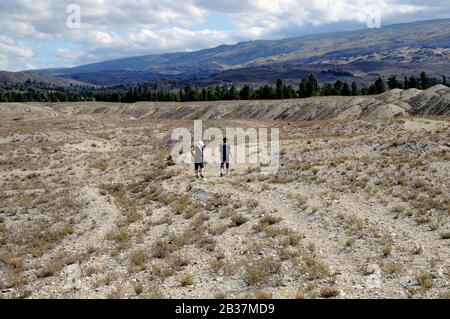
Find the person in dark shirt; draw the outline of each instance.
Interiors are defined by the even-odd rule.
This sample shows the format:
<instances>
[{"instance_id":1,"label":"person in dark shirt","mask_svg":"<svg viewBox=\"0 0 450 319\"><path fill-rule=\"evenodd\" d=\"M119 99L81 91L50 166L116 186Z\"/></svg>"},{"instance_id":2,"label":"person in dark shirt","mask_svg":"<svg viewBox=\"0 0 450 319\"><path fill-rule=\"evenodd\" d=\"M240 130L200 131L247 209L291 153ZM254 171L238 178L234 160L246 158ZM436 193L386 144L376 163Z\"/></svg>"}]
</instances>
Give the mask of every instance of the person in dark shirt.
<instances>
[{"instance_id":1,"label":"person in dark shirt","mask_svg":"<svg viewBox=\"0 0 450 319\"><path fill-rule=\"evenodd\" d=\"M220 176L223 177L225 168L226 168L226 175L230 174L229 173L230 159L231 154L230 150L230 146L227 142L227 138L225 137L223 140L223 144L220 145L221 166L220 171Z\"/></svg>"}]
</instances>

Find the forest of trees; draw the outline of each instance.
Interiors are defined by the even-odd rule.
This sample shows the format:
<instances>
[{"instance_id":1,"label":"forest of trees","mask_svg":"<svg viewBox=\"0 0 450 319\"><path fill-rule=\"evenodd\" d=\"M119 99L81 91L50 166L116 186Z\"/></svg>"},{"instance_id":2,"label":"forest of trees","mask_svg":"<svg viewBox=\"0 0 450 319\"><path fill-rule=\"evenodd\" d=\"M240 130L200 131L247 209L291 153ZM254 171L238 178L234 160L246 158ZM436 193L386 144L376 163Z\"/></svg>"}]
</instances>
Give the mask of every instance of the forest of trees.
<instances>
[{"instance_id":1,"label":"forest of trees","mask_svg":"<svg viewBox=\"0 0 450 319\"><path fill-rule=\"evenodd\" d=\"M89 88L80 86L60 87L47 87L42 83L37 83L29 81L20 85L0 89L0 102L71 102L94 101L132 103L140 101L172 101L179 102L202 101L237 100L255 100L305 98L316 96L349 96L381 94L387 90L396 88L407 89L413 88L426 89L437 84L450 85L444 75L441 81L434 79L430 79L424 71L418 77L412 76L398 79L394 76L389 77L386 83L380 76L372 85L359 87L354 81L350 84L344 81L338 80L334 84L328 83L321 85L312 74L302 80L296 88L291 85L287 85L283 80L279 79L275 86L265 85L256 89L246 85L240 88L233 86L218 86L203 88L195 87L188 83L182 90L151 90L147 85L138 85L130 87L100 88Z\"/></svg>"}]
</instances>

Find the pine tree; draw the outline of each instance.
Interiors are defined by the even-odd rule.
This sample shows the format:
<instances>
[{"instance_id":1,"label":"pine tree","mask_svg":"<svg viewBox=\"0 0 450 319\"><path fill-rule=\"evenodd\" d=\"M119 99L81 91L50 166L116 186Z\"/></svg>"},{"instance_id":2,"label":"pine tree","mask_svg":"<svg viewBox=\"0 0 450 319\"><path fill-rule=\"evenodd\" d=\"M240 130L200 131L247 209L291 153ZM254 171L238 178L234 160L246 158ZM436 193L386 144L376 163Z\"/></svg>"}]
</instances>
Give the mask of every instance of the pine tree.
<instances>
[{"instance_id":1,"label":"pine tree","mask_svg":"<svg viewBox=\"0 0 450 319\"><path fill-rule=\"evenodd\" d=\"M205 88L203 88L202 91L201 96L201 100L203 101L207 101L207 92Z\"/></svg>"},{"instance_id":2,"label":"pine tree","mask_svg":"<svg viewBox=\"0 0 450 319\"><path fill-rule=\"evenodd\" d=\"M423 71L420 76L421 82L421 87L424 91L425 90L429 88L429 80L427 74Z\"/></svg>"},{"instance_id":3,"label":"pine tree","mask_svg":"<svg viewBox=\"0 0 450 319\"><path fill-rule=\"evenodd\" d=\"M229 91L228 96L229 94L228 98L231 100L239 100L239 94L234 85L232 85Z\"/></svg>"},{"instance_id":4,"label":"pine tree","mask_svg":"<svg viewBox=\"0 0 450 319\"><path fill-rule=\"evenodd\" d=\"M400 88L400 85L395 76L392 76L388 78L388 86L390 90Z\"/></svg>"},{"instance_id":5,"label":"pine tree","mask_svg":"<svg viewBox=\"0 0 450 319\"><path fill-rule=\"evenodd\" d=\"M284 98L289 99L294 98L296 97L296 93L292 85L289 85L284 87Z\"/></svg>"},{"instance_id":6,"label":"pine tree","mask_svg":"<svg viewBox=\"0 0 450 319\"><path fill-rule=\"evenodd\" d=\"M307 81L306 79L302 79L299 85L299 89L298 94L300 98L304 98L308 97L307 88Z\"/></svg>"},{"instance_id":7,"label":"pine tree","mask_svg":"<svg viewBox=\"0 0 450 319\"><path fill-rule=\"evenodd\" d=\"M384 82L380 76L375 82L375 90L376 94L380 94L386 91L386 88Z\"/></svg>"},{"instance_id":8,"label":"pine tree","mask_svg":"<svg viewBox=\"0 0 450 319\"><path fill-rule=\"evenodd\" d=\"M307 93L307 97L310 97L319 95L320 91L320 88L317 80L314 76L313 74L310 74L307 79L306 85Z\"/></svg>"},{"instance_id":9,"label":"pine tree","mask_svg":"<svg viewBox=\"0 0 450 319\"><path fill-rule=\"evenodd\" d=\"M341 80L338 80L334 83L333 88L333 95L337 95L338 96L342 95L342 91L344 84Z\"/></svg>"},{"instance_id":10,"label":"pine tree","mask_svg":"<svg viewBox=\"0 0 450 319\"><path fill-rule=\"evenodd\" d=\"M363 86L360 90L360 94L362 95L366 95L370 94L369 91L369 89L365 86Z\"/></svg>"},{"instance_id":11,"label":"pine tree","mask_svg":"<svg viewBox=\"0 0 450 319\"><path fill-rule=\"evenodd\" d=\"M209 89L208 87L207 93L208 97L207 98L208 101L217 101L218 99L217 95L216 91L217 92L215 88L210 87Z\"/></svg>"},{"instance_id":12,"label":"pine tree","mask_svg":"<svg viewBox=\"0 0 450 319\"><path fill-rule=\"evenodd\" d=\"M356 83L357 82L352 82L352 87L351 85L352 90L351 94L352 96L356 96L360 94L359 93L358 87Z\"/></svg>"},{"instance_id":13,"label":"pine tree","mask_svg":"<svg viewBox=\"0 0 450 319\"><path fill-rule=\"evenodd\" d=\"M419 88L417 86L417 82L415 77L413 76L411 76L408 81L408 88L417 88L415 89Z\"/></svg>"},{"instance_id":14,"label":"pine tree","mask_svg":"<svg viewBox=\"0 0 450 319\"><path fill-rule=\"evenodd\" d=\"M4 93L0 92L0 103L6 102L10 102L7 100L7 97Z\"/></svg>"},{"instance_id":15,"label":"pine tree","mask_svg":"<svg viewBox=\"0 0 450 319\"><path fill-rule=\"evenodd\" d=\"M249 85L246 85L241 89L240 94L240 98L243 100L250 100L251 98L251 89Z\"/></svg>"},{"instance_id":16,"label":"pine tree","mask_svg":"<svg viewBox=\"0 0 450 319\"><path fill-rule=\"evenodd\" d=\"M277 99L284 99L285 84L284 84L283 80L279 79L278 79L276 83L276 95Z\"/></svg>"},{"instance_id":17,"label":"pine tree","mask_svg":"<svg viewBox=\"0 0 450 319\"><path fill-rule=\"evenodd\" d=\"M351 95L351 91L349 85L345 82L342 88L341 94L344 96L349 96Z\"/></svg>"},{"instance_id":18,"label":"pine tree","mask_svg":"<svg viewBox=\"0 0 450 319\"><path fill-rule=\"evenodd\" d=\"M217 85L215 88L215 94L214 94L216 99L219 100L221 100L222 96L221 98L221 90L219 86Z\"/></svg>"},{"instance_id":19,"label":"pine tree","mask_svg":"<svg viewBox=\"0 0 450 319\"><path fill-rule=\"evenodd\" d=\"M272 87L267 85L263 87L263 97L266 99L274 99L275 97L275 93Z\"/></svg>"},{"instance_id":20,"label":"pine tree","mask_svg":"<svg viewBox=\"0 0 450 319\"><path fill-rule=\"evenodd\" d=\"M333 91L333 86L331 84L327 83L325 83L322 88L321 94L325 96L329 96L333 95L334 89Z\"/></svg>"}]
</instances>

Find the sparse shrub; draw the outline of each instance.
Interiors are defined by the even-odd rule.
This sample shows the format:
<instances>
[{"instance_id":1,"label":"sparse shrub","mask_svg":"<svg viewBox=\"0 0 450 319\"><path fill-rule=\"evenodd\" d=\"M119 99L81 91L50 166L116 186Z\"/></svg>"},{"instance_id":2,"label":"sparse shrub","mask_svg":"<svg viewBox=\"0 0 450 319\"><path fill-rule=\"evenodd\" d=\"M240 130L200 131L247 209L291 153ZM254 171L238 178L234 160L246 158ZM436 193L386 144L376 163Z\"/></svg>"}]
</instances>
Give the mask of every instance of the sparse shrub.
<instances>
[{"instance_id":1,"label":"sparse shrub","mask_svg":"<svg viewBox=\"0 0 450 319\"><path fill-rule=\"evenodd\" d=\"M201 236L197 241L198 246L204 248L208 251L211 252L215 250L216 245L216 241L213 237Z\"/></svg>"},{"instance_id":2,"label":"sparse shrub","mask_svg":"<svg viewBox=\"0 0 450 319\"><path fill-rule=\"evenodd\" d=\"M298 233L287 228L284 228L284 232L283 235L286 236L282 241L284 246L299 246L300 243L303 236L302 234Z\"/></svg>"},{"instance_id":3,"label":"sparse shrub","mask_svg":"<svg viewBox=\"0 0 450 319\"><path fill-rule=\"evenodd\" d=\"M7 254L1 255L0 256L0 262L1 262L6 265L11 266L13 267L15 271L19 271L19 272L24 270L24 259L22 256L16 255L12 255L5 253Z\"/></svg>"},{"instance_id":4,"label":"sparse shrub","mask_svg":"<svg viewBox=\"0 0 450 319\"><path fill-rule=\"evenodd\" d=\"M151 299L163 299L164 297L163 291L157 286L155 285L151 285L148 289L148 293L146 294L146 298Z\"/></svg>"},{"instance_id":5,"label":"sparse shrub","mask_svg":"<svg viewBox=\"0 0 450 319\"><path fill-rule=\"evenodd\" d=\"M232 208L228 207L223 208L220 212L219 215L220 220L221 219L224 219L232 216L234 212Z\"/></svg>"},{"instance_id":6,"label":"sparse shrub","mask_svg":"<svg viewBox=\"0 0 450 319\"><path fill-rule=\"evenodd\" d=\"M440 225L439 221L435 220L431 221L430 220L429 226L428 224L430 230L433 231L437 230L438 229Z\"/></svg>"},{"instance_id":7,"label":"sparse shrub","mask_svg":"<svg viewBox=\"0 0 450 319\"><path fill-rule=\"evenodd\" d=\"M350 238L346 241L345 245L348 247L350 247L354 245L356 241L357 240L353 237L351 238Z\"/></svg>"},{"instance_id":8,"label":"sparse shrub","mask_svg":"<svg viewBox=\"0 0 450 319\"><path fill-rule=\"evenodd\" d=\"M212 235L215 236L223 234L228 228L228 225L224 224L220 225L212 225L208 228L208 232Z\"/></svg>"},{"instance_id":9,"label":"sparse shrub","mask_svg":"<svg viewBox=\"0 0 450 319\"><path fill-rule=\"evenodd\" d=\"M73 234L73 226L70 224L64 224L64 225L52 228L50 228L46 225L39 226L30 233L32 238L29 244L32 255L36 258L41 256L47 250L54 248L55 244L62 240L66 236Z\"/></svg>"},{"instance_id":10,"label":"sparse shrub","mask_svg":"<svg viewBox=\"0 0 450 319\"><path fill-rule=\"evenodd\" d=\"M12 272L8 277L8 280L11 286L17 288L24 286L27 282L26 278L21 274L16 272Z\"/></svg>"},{"instance_id":11,"label":"sparse shrub","mask_svg":"<svg viewBox=\"0 0 450 319\"><path fill-rule=\"evenodd\" d=\"M121 289L117 287L113 289L106 295L107 299L118 300L123 298L123 293Z\"/></svg>"},{"instance_id":12,"label":"sparse shrub","mask_svg":"<svg viewBox=\"0 0 450 319\"><path fill-rule=\"evenodd\" d=\"M105 171L108 167L109 166L107 162L102 160L98 160L90 164L90 168L97 169L101 171Z\"/></svg>"},{"instance_id":13,"label":"sparse shrub","mask_svg":"<svg viewBox=\"0 0 450 319\"><path fill-rule=\"evenodd\" d=\"M383 268L385 272L392 275L396 274L396 275L400 274L403 270L400 264L395 262L389 261L388 261L383 264Z\"/></svg>"},{"instance_id":14,"label":"sparse shrub","mask_svg":"<svg viewBox=\"0 0 450 319\"><path fill-rule=\"evenodd\" d=\"M297 206L301 209L304 210L308 207L307 206L308 201L306 197L302 195L298 195L296 199Z\"/></svg>"},{"instance_id":15,"label":"sparse shrub","mask_svg":"<svg viewBox=\"0 0 450 319\"><path fill-rule=\"evenodd\" d=\"M225 299L227 298L227 294L224 292L219 292L217 293L216 293L214 297L216 298L214 299Z\"/></svg>"},{"instance_id":16,"label":"sparse shrub","mask_svg":"<svg viewBox=\"0 0 450 319\"><path fill-rule=\"evenodd\" d=\"M173 276L175 272L175 270L167 265L160 263L153 263L151 266L151 277L153 280L160 279L162 283L163 282L169 277Z\"/></svg>"},{"instance_id":17,"label":"sparse shrub","mask_svg":"<svg viewBox=\"0 0 450 319\"><path fill-rule=\"evenodd\" d=\"M279 176L277 175L269 180L269 183L278 184L287 184L292 182L295 181L295 178L291 176L283 175L284 176Z\"/></svg>"},{"instance_id":18,"label":"sparse shrub","mask_svg":"<svg viewBox=\"0 0 450 319\"><path fill-rule=\"evenodd\" d=\"M235 263L230 260L225 259L225 255L220 254L219 255L213 258L209 263L209 264L211 268L216 274L231 275L235 274L237 270L237 267Z\"/></svg>"},{"instance_id":19,"label":"sparse shrub","mask_svg":"<svg viewBox=\"0 0 450 319\"><path fill-rule=\"evenodd\" d=\"M245 268L245 282L249 285L264 284L268 282L269 280L269 274L266 270L263 265L259 264L247 264Z\"/></svg>"},{"instance_id":20,"label":"sparse shrub","mask_svg":"<svg viewBox=\"0 0 450 319\"><path fill-rule=\"evenodd\" d=\"M259 223L264 224L273 225L279 223L282 219L281 217L277 217L272 215L266 215L260 219Z\"/></svg>"},{"instance_id":21,"label":"sparse shrub","mask_svg":"<svg viewBox=\"0 0 450 319\"><path fill-rule=\"evenodd\" d=\"M251 209L255 209L259 204L258 200L252 198L248 200L246 205L247 207L247 208Z\"/></svg>"},{"instance_id":22,"label":"sparse shrub","mask_svg":"<svg viewBox=\"0 0 450 319\"><path fill-rule=\"evenodd\" d=\"M215 194L213 198L210 200L208 204L212 206L217 208L220 207L224 207L229 205L229 202L228 197L220 194Z\"/></svg>"},{"instance_id":23,"label":"sparse shrub","mask_svg":"<svg viewBox=\"0 0 450 319\"><path fill-rule=\"evenodd\" d=\"M164 224L171 225L173 222L173 220L170 215L164 215L164 216L160 218L153 221L153 225L166 225Z\"/></svg>"},{"instance_id":24,"label":"sparse shrub","mask_svg":"<svg viewBox=\"0 0 450 319\"><path fill-rule=\"evenodd\" d=\"M189 286L193 285L194 283L194 279L192 275L190 274L183 274L179 276L178 276L177 280L180 284L182 287Z\"/></svg>"},{"instance_id":25,"label":"sparse shrub","mask_svg":"<svg viewBox=\"0 0 450 319\"><path fill-rule=\"evenodd\" d=\"M245 266L245 271L244 278L245 282L249 285L258 285L268 283L271 275L278 274L281 272L281 262L270 258L265 258L247 263Z\"/></svg>"},{"instance_id":26,"label":"sparse shrub","mask_svg":"<svg viewBox=\"0 0 450 319\"><path fill-rule=\"evenodd\" d=\"M443 239L450 239L450 231L446 231L448 232L442 232L440 233L440 237Z\"/></svg>"},{"instance_id":27,"label":"sparse shrub","mask_svg":"<svg viewBox=\"0 0 450 319\"><path fill-rule=\"evenodd\" d=\"M136 222L142 219L143 218L141 214L140 214L135 211L131 211L126 214L126 220L127 224L131 224Z\"/></svg>"},{"instance_id":28,"label":"sparse shrub","mask_svg":"<svg viewBox=\"0 0 450 319\"><path fill-rule=\"evenodd\" d=\"M404 212L406 208L403 206L399 204L397 204L392 207L392 212L397 213L395 214L400 214L404 213Z\"/></svg>"},{"instance_id":29,"label":"sparse shrub","mask_svg":"<svg viewBox=\"0 0 450 319\"><path fill-rule=\"evenodd\" d=\"M361 233L361 232L364 228L365 224L365 221L356 215L352 214L344 217L344 224L348 231L352 234L356 234Z\"/></svg>"},{"instance_id":30,"label":"sparse shrub","mask_svg":"<svg viewBox=\"0 0 450 319\"><path fill-rule=\"evenodd\" d=\"M319 290L320 296L323 298L331 298L339 296L340 292L341 291L337 288L332 286L321 286Z\"/></svg>"},{"instance_id":31,"label":"sparse shrub","mask_svg":"<svg viewBox=\"0 0 450 319\"><path fill-rule=\"evenodd\" d=\"M189 265L190 262L188 258L179 254L174 254L169 257L169 261L172 266L172 268L178 271L182 269L184 267L188 265Z\"/></svg>"},{"instance_id":32,"label":"sparse shrub","mask_svg":"<svg viewBox=\"0 0 450 319\"><path fill-rule=\"evenodd\" d=\"M283 248L279 249L278 254L281 261L290 260L295 258L299 256L300 254L298 250L299 249L294 249L290 247L286 247L288 248Z\"/></svg>"},{"instance_id":33,"label":"sparse shrub","mask_svg":"<svg viewBox=\"0 0 450 319\"><path fill-rule=\"evenodd\" d=\"M417 274L416 275L416 279L420 285L422 287L425 289L429 289L433 287L433 280L429 274L423 271Z\"/></svg>"},{"instance_id":34,"label":"sparse shrub","mask_svg":"<svg viewBox=\"0 0 450 319\"><path fill-rule=\"evenodd\" d=\"M264 300L273 299L273 295L272 292L268 291L266 291L258 290L255 294L255 298L258 299Z\"/></svg>"},{"instance_id":35,"label":"sparse shrub","mask_svg":"<svg viewBox=\"0 0 450 319\"><path fill-rule=\"evenodd\" d=\"M159 239L154 243L152 253L153 257L158 258L164 258L170 254L171 252L169 243L165 240L163 239Z\"/></svg>"},{"instance_id":36,"label":"sparse shrub","mask_svg":"<svg viewBox=\"0 0 450 319\"><path fill-rule=\"evenodd\" d=\"M310 279L318 279L329 275L329 268L315 256L308 255L303 258L303 262L302 271L307 274Z\"/></svg>"},{"instance_id":37,"label":"sparse shrub","mask_svg":"<svg viewBox=\"0 0 450 319\"><path fill-rule=\"evenodd\" d=\"M48 265L46 267L42 268L36 272L36 276L39 278L51 277L52 276L59 274L62 270L64 266L64 264L63 260L59 259L53 261Z\"/></svg>"},{"instance_id":38,"label":"sparse shrub","mask_svg":"<svg viewBox=\"0 0 450 319\"><path fill-rule=\"evenodd\" d=\"M382 254L383 252L383 256L387 257L388 256L391 254L392 250L392 246L385 246L383 249Z\"/></svg>"},{"instance_id":39,"label":"sparse shrub","mask_svg":"<svg viewBox=\"0 0 450 319\"><path fill-rule=\"evenodd\" d=\"M295 299L301 300L305 299L305 291L303 287L299 287L301 288L298 288L297 293L295 297Z\"/></svg>"},{"instance_id":40,"label":"sparse shrub","mask_svg":"<svg viewBox=\"0 0 450 319\"><path fill-rule=\"evenodd\" d=\"M249 219L243 215L239 213L235 213L231 218L231 227L238 227L246 223Z\"/></svg>"},{"instance_id":41,"label":"sparse shrub","mask_svg":"<svg viewBox=\"0 0 450 319\"><path fill-rule=\"evenodd\" d=\"M284 234L284 230L282 227L276 226L269 226L265 228L265 233L268 237L273 238L274 238L283 234Z\"/></svg>"},{"instance_id":42,"label":"sparse shrub","mask_svg":"<svg viewBox=\"0 0 450 319\"><path fill-rule=\"evenodd\" d=\"M87 276L92 276L101 272L102 270L100 266L98 265L91 265L86 268L85 272Z\"/></svg>"},{"instance_id":43,"label":"sparse shrub","mask_svg":"<svg viewBox=\"0 0 450 319\"><path fill-rule=\"evenodd\" d=\"M130 254L130 260L133 266L136 266L142 269L146 267L145 266L148 261L148 256L147 251L143 249L140 249L135 251Z\"/></svg>"},{"instance_id":44,"label":"sparse shrub","mask_svg":"<svg viewBox=\"0 0 450 319\"><path fill-rule=\"evenodd\" d=\"M118 249L122 250L127 248L131 246L131 236L127 229L122 229L118 231L112 231L108 233L107 232L106 238L107 240L114 241L117 245Z\"/></svg>"},{"instance_id":45,"label":"sparse shrub","mask_svg":"<svg viewBox=\"0 0 450 319\"><path fill-rule=\"evenodd\" d=\"M203 206L199 203L197 203L190 206L185 207L184 211L183 216L185 219L189 219L193 217L197 214L204 210Z\"/></svg>"},{"instance_id":46,"label":"sparse shrub","mask_svg":"<svg viewBox=\"0 0 450 319\"><path fill-rule=\"evenodd\" d=\"M141 284L143 283L138 282L133 284L133 288L136 294L137 295L141 295L144 289L143 285Z\"/></svg>"},{"instance_id":47,"label":"sparse shrub","mask_svg":"<svg viewBox=\"0 0 450 319\"><path fill-rule=\"evenodd\" d=\"M450 290L445 290L447 291L443 291L439 292L438 297L441 299L450 299Z\"/></svg>"}]
</instances>

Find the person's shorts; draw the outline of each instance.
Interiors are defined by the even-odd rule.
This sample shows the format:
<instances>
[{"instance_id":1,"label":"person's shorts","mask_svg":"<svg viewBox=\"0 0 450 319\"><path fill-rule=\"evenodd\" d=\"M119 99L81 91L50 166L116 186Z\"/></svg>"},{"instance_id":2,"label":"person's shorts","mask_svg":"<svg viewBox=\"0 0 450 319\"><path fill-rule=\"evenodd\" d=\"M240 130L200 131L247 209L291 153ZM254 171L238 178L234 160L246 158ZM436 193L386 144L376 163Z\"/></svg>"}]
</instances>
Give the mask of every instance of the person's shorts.
<instances>
[{"instance_id":1,"label":"person's shorts","mask_svg":"<svg viewBox=\"0 0 450 319\"><path fill-rule=\"evenodd\" d=\"M195 170L202 169L204 168L204 163L195 163Z\"/></svg>"},{"instance_id":2,"label":"person's shorts","mask_svg":"<svg viewBox=\"0 0 450 319\"><path fill-rule=\"evenodd\" d=\"M221 168L223 169L226 165L226 168L229 168L230 164L228 163L221 163Z\"/></svg>"}]
</instances>

